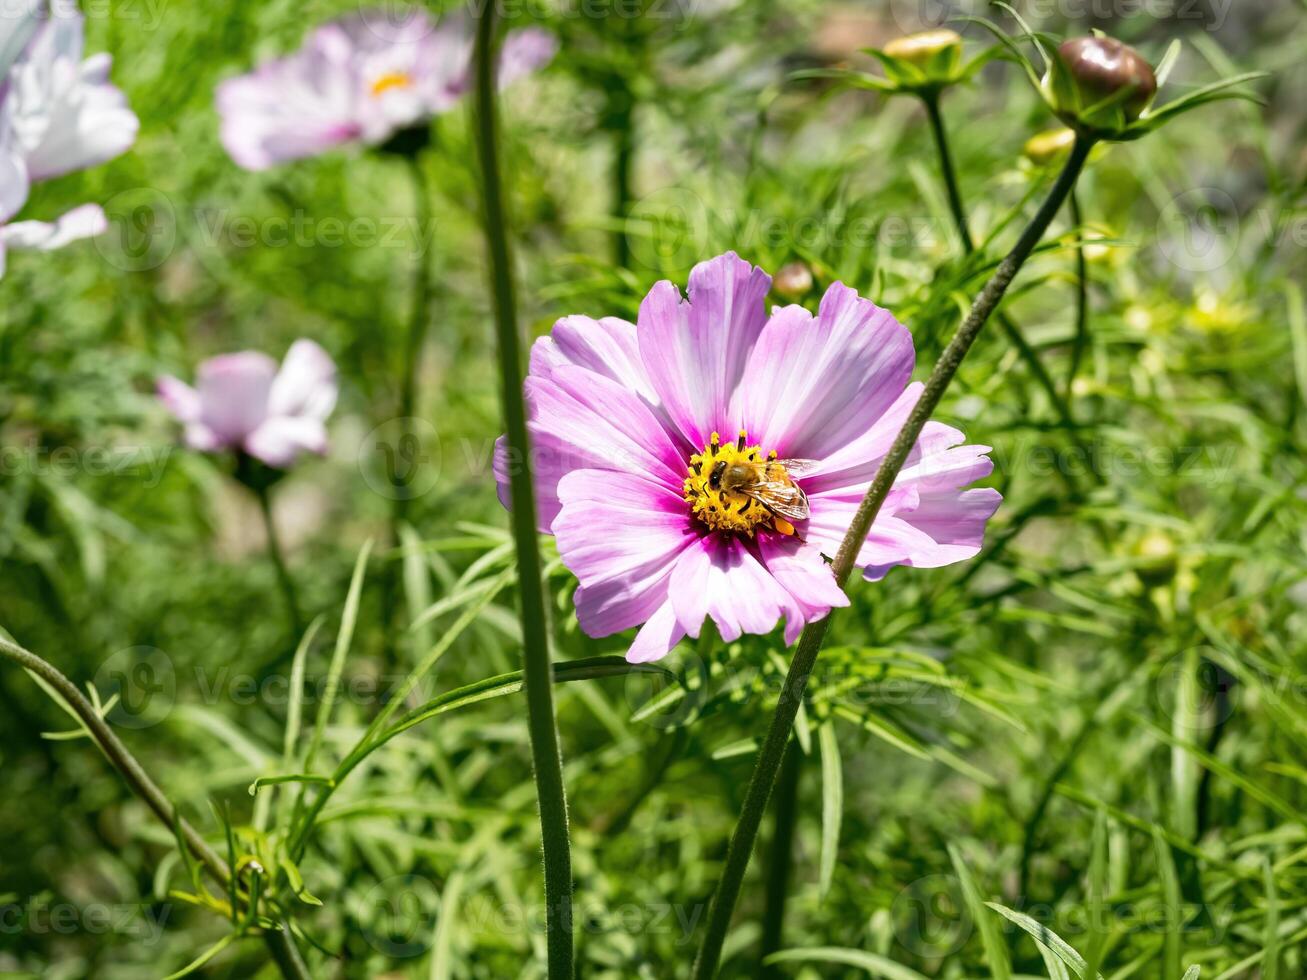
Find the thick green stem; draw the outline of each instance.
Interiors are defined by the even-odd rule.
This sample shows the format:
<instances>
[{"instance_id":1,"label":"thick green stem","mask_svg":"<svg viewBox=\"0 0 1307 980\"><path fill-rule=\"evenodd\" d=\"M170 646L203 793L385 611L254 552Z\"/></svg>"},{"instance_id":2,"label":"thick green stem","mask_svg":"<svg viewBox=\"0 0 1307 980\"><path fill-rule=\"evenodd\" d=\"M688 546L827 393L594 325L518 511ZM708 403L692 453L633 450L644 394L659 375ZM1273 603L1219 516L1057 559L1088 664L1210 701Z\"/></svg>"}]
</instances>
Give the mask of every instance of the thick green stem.
<instances>
[{"instance_id":1,"label":"thick green stem","mask_svg":"<svg viewBox=\"0 0 1307 980\"><path fill-rule=\"evenodd\" d=\"M1066 380L1066 397L1069 402L1073 397L1073 386L1079 370L1088 338L1088 275L1083 233L1083 216L1078 197L1074 190L1069 197L1069 204L1076 237L1077 290L1076 295L1076 328Z\"/></svg>"},{"instance_id":2,"label":"thick green stem","mask_svg":"<svg viewBox=\"0 0 1307 980\"><path fill-rule=\"evenodd\" d=\"M113 767L120 773L131 789L169 830L176 830L187 848L219 884L224 886L231 880L228 864L178 812L174 806L75 684L50 663L0 635L0 656L31 672L51 687L76 714ZM283 922L278 930L266 929L263 936L272 956L286 980L305 980L310 976L288 927Z\"/></svg>"},{"instance_id":3,"label":"thick green stem","mask_svg":"<svg viewBox=\"0 0 1307 980\"><path fill-rule=\"evenodd\" d=\"M942 353L906 423L899 432L858 509L831 567L837 582L843 588L851 574L859 552L886 497L927 423L978 335L1069 194L1083 168L1093 141L1080 137L1047 199L983 288L961 326ZM805 689L829 625L830 615L805 627L792 660L767 736L757 758L740 816L730 842L722 877L712 902L706 934L694 965L695 980L713 980L759 829Z\"/></svg>"},{"instance_id":4,"label":"thick green stem","mask_svg":"<svg viewBox=\"0 0 1307 980\"><path fill-rule=\"evenodd\" d=\"M303 632L303 619L294 582L290 574L281 545L272 510L269 487L261 485L254 491L259 503L265 531L269 558L274 567L289 619L292 635L299 637Z\"/></svg>"},{"instance_id":5,"label":"thick green stem","mask_svg":"<svg viewBox=\"0 0 1307 980\"><path fill-rule=\"evenodd\" d=\"M771 857L768 869L760 951L760 961L765 964L767 957L783 948L785 911L790 886L795 833L797 825L799 784L803 756L791 740L787 745L776 790L777 801L774 813L773 835L770 847ZM783 975L778 967L760 966L760 973L764 980L775 980Z\"/></svg>"},{"instance_id":6,"label":"thick green stem","mask_svg":"<svg viewBox=\"0 0 1307 980\"><path fill-rule=\"evenodd\" d=\"M510 463L511 516L517 557L528 722L541 822L544 857L548 967L549 980L572 980L573 964L571 863L566 798L554 709L548 629L541 568L520 351L510 253L498 155L495 88L496 4L482 6L477 25L475 51L476 137L481 164L487 246L497 338L501 390Z\"/></svg>"}]
</instances>

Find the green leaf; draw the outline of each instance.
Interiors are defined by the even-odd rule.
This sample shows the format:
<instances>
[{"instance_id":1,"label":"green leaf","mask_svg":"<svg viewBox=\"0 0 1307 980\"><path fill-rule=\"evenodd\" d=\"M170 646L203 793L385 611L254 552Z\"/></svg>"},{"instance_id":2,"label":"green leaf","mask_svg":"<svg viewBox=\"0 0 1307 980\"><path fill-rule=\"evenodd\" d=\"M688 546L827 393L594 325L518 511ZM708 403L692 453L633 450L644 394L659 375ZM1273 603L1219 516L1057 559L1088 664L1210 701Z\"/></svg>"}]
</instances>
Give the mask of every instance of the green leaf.
<instances>
[{"instance_id":1,"label":"green leaf","mask_svg":"<svg viewBox=\"0 0 1307 980\"><path fill-rule=\"evenodd\" d=\"M1078 977L1084 978L1088 976L1088 967L1083 958L1067 943L1041 923L1026 915L994 902L987 902L987 906L1006 918L1027 933L1042 950L1046 950ZM1096 975L1097 980L1101 980L1101 975Z\"/></svg>"},{"instance_id":2,"label":"green leaf","mask_svg":"<svg viewBox=\"0 0 1307 980\"><path fill-rule=\"evenodd\" d=\"M225 936L208 948L194 960L180 970L168 976L163 980L177 980L190 975L204 966L230 945L238 937L233 933Z\"/></svg>"},{"instance_id":3,"label":"green leaf","mask_svg":"<svg viewBox=\"0 0 1307 980\"><path fill-rule=\"evenodd\" d=\"M322 902L310 893L307 889L298 865L287 857L282 857L279 862L279 866L285 874L297 899L310 906L322 906Z\"/></svg>"},{"instance_id":4,"label":"green leaf","mask_svg":"<svg viewBox=\"0 0 1307 980\"><path fill-rule=\"evenodd\" d=\"M1163 975L1168 977L1180 975L1181 945L1183 929L1180 887L1177 873L1170 847L1158 829L1154 831L1154 839L1158 876L1161 886L1162 897L1166 915L1163 942Z\"/></svg>"},{"instance_id":5,"label":"green leaf","mask_svg":"<svg viewBox=\"0 0 1307 980\"><path fill-rule=\"evenodd\" d=\"M324 739L326 729L333 711L348 652L351 645L359 608L363 581L373 542L369 539L363 545L356 560L336 642L323 691L323 700L316 715L314 727L303 768L310 771Z\"/></svg>"},{"instance_id":6,"label":"green leaf","mask_svg":"<svg viewBox=\"0 0 1307 980\"><path fill-rule=\"evenodd\" d=\"M810 963L814 962L840 964L861 968L873 976L886 978L886 980L929 980L925 975L877 954L848 948L826 947L784 950L767 957L765 964L770 965L786 962Z\"/></svg>"},{"instance_id":7,"label":"green leaf","mask_svg":"<svg viewBox=\"0 0 1307 980\"><path fill-rule=\"evenodd\" d=\"M819 894L824 898L829 891L833 878L838 852L844 796L842 767L838 741L833 721L828 719L818 727L818 737L821 759L822 783L822 828L819 873Z\"/></svg>"},{"instance_id":8,"label":"green leaf","mask_svg":"<svg viewBox=\"0 0 1307 980\"><path fill-rule=\"evenodd\" d=\"M457 915L464 881L462 872L454 871L447 880L441 898L433 945L430 973L430 980L449 980L453 975L453 940L458 919Z\"/></svg>"},{"instance_id":9,"label":"green leaf","mask_svg":"<svg viewBox=\"0 0 1307 980\"><path fill-rule=\"evenodd\" d=\"M1270 861L1266 860L1263 866L1267 908L1263 944L1263 957L1261 980L1278 980L1280 964L1280 914L1278 894L1273 871Z\"/></svg>"},{"instance_id":10,"label":"green leaf","mask_svg":"<svg viewBox=\"0 0 1307 980\"><path fill-rule=\"evenodd\" d=\"M1011 980L1011 966L1009 953L997 920L988 911L980 891L959 849L950 843L947 848L953 866L959 878L965 903L972 919L979 928L983 947L993 980Z\"/></svg>"}]
</instances>

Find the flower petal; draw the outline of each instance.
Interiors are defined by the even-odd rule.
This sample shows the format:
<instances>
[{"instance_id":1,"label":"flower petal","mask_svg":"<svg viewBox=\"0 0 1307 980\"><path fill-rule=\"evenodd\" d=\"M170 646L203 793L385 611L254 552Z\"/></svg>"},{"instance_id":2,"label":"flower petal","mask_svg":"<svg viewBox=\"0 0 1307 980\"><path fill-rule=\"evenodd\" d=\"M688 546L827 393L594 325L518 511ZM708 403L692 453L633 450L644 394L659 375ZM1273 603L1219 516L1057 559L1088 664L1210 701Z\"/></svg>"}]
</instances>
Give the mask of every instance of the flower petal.
<instances>
[{"instance_id":1,"label":"flower petal","mask_svg":"<svg viewBox=\"0 0 1307 980\"><path fill-rule=\"evenodd\" d=\"M911 377L915 356L910 334L889 312L858 296L857 292L836 281L824 294L817 317L797 305L776 310L768 321L750 357L739 393L739 414L753 439L784 456L825 460L866 434L900 396Z\"/></svg>"},{"instance_id":2,"label":"flower petal","mask_svg":"<svg viewBox=\"0 0 1307 980\"><path fill-rule=\"evenodd\" d=\"M52 222L30 220L11 223L0 228L0 243L7 248L48 251L60 248L74 241L94 236L106 230L108 221L100 205L86 204L72 209Z\"/></svg>"},{"instance_id":3,"label":"flower petal","mask_svg":"<svg viewBox=\"0 0 1307 980\"><path fill-rule=\"evenodd\" d=\"M730 252L695 266L689 278L688 299L683 300L675 286L666 281L656 284L643 301L637 318L640 353L653 387L669 419L694 448L705 447L713 430L732 435L739 426L739 418L733 411L733 399L749 358L767 319L764 304L771 277Z\"/></svg>"},{"instance_id":4,"label":"flower petal","mask_svg":"<svg viewBox=\"0 0 1307 980\"><path fill-rule=\"evenodd\" d=\"M665 601L671 568L681 552L697 538L682 499L668 489L639 475L597 470L582 470L570 473L558 484L562 508L553 525L561 558L581 583L576 596L577 613L583 630L590 636L606 636L642 623Z\"/></svg>"},{"instance_id":5,"label":"flower petal","mask_svg":"<svg viewBox=\"0 0 1307 980\"><path fill-rule=\"evenodd\" d=\"M766 571L795 599L803 616L787 618L785 636L786 644L793 643L807 621L819 619L832 609L849 605L849 598L837 584L829 565L822 556L820 547L809 541L802 541L796 537L768 534L759 537L757 547Z\"/></svg>"},{"instance_id":6,"label":"flower petal","mask_svg":"<svg viewBox=\"0 0 1307 980\"><path fill-rule=\"evenodd\" d=\"M528 377L526 387L532 446L532 458L541 531L548 531L559 510L557 485L560 478L574 469L600 469L641 474L679 493L685 477L685 457L641 399L616 381L581 367L558 365L547 378ZM513 461L508 458L506 441L501 440L496 447L495 471L502 501L507 498L507 483Z\"/></svg>"},{"instance_id":7,"label":"flower petal","mask_svg":"<svg viewBox=\"0 0 1307 980\"><path fill-rule=\"evenodd\" d=\"M304 451L323 455L328 447L327 430L320 419L305 417L282 416L268 418L244 440L244 450L273 468L285 468L291 466Z\"/></svg>"},{"instance_id":8,"label":"flower petal","mask_svg":"<svg viewBox=\"0 0 1307 980\"><path fill-rule=\"evenodd\" d=\"M269 414L276 416L297 416L324 421L330 414L336 402L338 391L336 366L325 350L312 340L299 339L291 345L273 382L269 397Z\"/></svg>"},{"instance_id":9,"label":"flower petal","mask_svg":"<svg viewBox=\"0 0 1307 980\"><path fill-rule=\"evenodd\" d=\"M661 659L668 654L685 635L685 630L681 627L670 600L666 600L654 613L640 630L625 657L630 663L645 663Z\"/></svg>"},{"instance_id":10,"label":"flower petal","mask_svg":"<svg viewBox=\"0 0 1307 980\"><path fill-rule=\"evenodd\" d=\"M276 361L261 352L245 351L212 358L201 364L198 370L197 388L201 401L201 422L211 430L222 445L238 446L265 421L268 414L268 398L277 369Z\"/></svg>"},{"instance_id":11,"label":"flower petal","mask_svg":"<svg viewBox=\"0 0 1307 980\"><path fill-rule=\"evenodd\" d=\"M586 316L574 315L558 319L549 335L537 339L532 347L530 359L530 375L538 377L549 377L555 366L572 365L588 369L618 382L653 404L657 399L641 361L636 326L620 318L608 317L597 320Z\"/></svg>"},{"instance_id":12,"label":"flower petal","mask_svg":"<svg viewBox=\"0 0 1307 980\"><path fill-rule=\"evenodd\" d=\"M160 401L174 416L179 422L188 423L198 421L201 413L201 400L198 392L188 384L172 376L160 376L156 382L156 394Z\"/></svg>"},{"instance_id":13,"label":"flower petal","mask_svg":"<svg viewBox=\"0 0 1307 980\"><path fill-rule=\"evenodd\" d=\"M797 602L776 580L738 537L713 534L703 537L686 548L677 560L669 585L669 593L679 622L689 636L698 637L705 617L711 616L722 638L730 643L745 633L765 634L770 632L782 616L803 623L803 613Z\"/></svg>"}]
</instances>

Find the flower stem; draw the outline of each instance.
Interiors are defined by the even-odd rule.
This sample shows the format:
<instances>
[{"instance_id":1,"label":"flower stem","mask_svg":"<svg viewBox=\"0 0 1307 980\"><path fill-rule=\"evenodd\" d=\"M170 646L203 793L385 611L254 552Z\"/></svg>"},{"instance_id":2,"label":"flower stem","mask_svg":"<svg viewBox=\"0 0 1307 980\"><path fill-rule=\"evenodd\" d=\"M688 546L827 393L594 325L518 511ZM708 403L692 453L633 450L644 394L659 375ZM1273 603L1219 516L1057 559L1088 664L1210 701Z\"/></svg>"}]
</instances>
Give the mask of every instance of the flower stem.
<instances>
[{"instance_id":1,"label":"flower stem","mask_svg":"<svg viewBox=\"0 0 1307 980\"><path fill-rule=\"evenodd\" d=\"M271 506L269 487L260 485L255 491L259 504L265 530L269 557L274 567L286 607L292 633L296 638L303 633L303 620L295 586L284 557Z\"/></svg>"},{"instance_id":2,"label":"flower stem","mask_svg":"<svg viewBox=\"0 0 1307 980\"><path fill-rule=\"evenodd\" d=\"M572 980L573 963L571 863L566 798L552 690L553 679L541 568L518 329L498 154L495 88L496 4L484 4L478 16L475 47L476 141L481 162L488 263L490 268L503 405L510 459L511 516L517 555L528 723L542 831L549 980Z\"/></svg>"},{"instance_id":3,"label":"flower stem","mask_svg":"<svg viewBox=\"0 0 1307 980\"><path fill-rule=\"evenodd\" d=\"M431 220L431 189L424 164L426 153L416 150L401 155L409 171L414 199L414 214L418 237L417 252L413 274L411 308L400 370L399 432L394 451L397 460L421 458L415 424L419 398L418 392L422 353L428 327L433 283L430 257L426 252L426 232ZM389 563L382 586L382 619L387 659L395 659L394 638L399 632L394 621L399 604L403 563L397 560ZM412 495L410 486L400 482L395 471L390 473L392 502L386 541L393 550L399 547L401 525L407 518Z\"/></svg>"},{"instance_id":4,"label":"flower stem","mask_svg":"<svg viewBox=\"0 0 1307 980\"><path fill-rule=\"evenodd\" d=\"M767 957L783 948L784 921L793 861L794 838L797 824L799 783L803 755L791 741L787 744L776 790L777 802L774 813L773 837L770 846L770 863L768 868L760 954L760 961L765 964ZM761 966L760 975L768 980L782 976L777 967Z\"/></svg>"},{"instance_id":5,"label":"flower stem","mask_svg":"<svg viewBox=\"0 0 1307 980\"><path fill-rule=\"evenodd\" d=\"M1037 384L1042 388L1060 421L1086 459L1093 460L1092 455L1079 437L1077 425L1068 398L1063 396L1043 362L1017 325L1006 313L999 311L995 317L1005 336L1028 367ZM952 159L949 143L938 104L938 94L922 96L930 121L953 219L965 253L969 256L976 250ZM1056 468L1073 493L1078 489L1062 467ZM1099 472L1091 466L1091 472L1097 477Z\"/></svg>"},{"instance_id":6,"label":"flower stem","mask_svg":"<svg viewBox=\"0 0 1307 980\"><path fill-rule=\"evenodd\" d=\"M1069 204L1076 237L1076 273L1077 277L1076 308L1076 329L1066 381L1066 397L1069 402L1073 396L1073 387L1082 360L1088 337L1088 275L1083 233L1084 224L1082 210L1074 188L1069 196Z\"/></svg>"},{"instance_id":7,"label":"flower stem","mask_svg":"<svg viewBox=\"0 0 1307 980\"><path fill-rule=\"evenodd\" d=\"M859 550L902 467L978 335L1069 194L1085 164L1093 139L1079 136L1049 196L979 294L965 320L942 353L906 423L899 432L858 509L831 567L838 584L844 587L854 567ZM764 812L775 784L796 715L831 619L830 615L807 625L799 640L767 736L759 752L737 825L732 835L722 875L710 909L707 931L695 962L694 980L713 980Z\"/></svg>"},{"instance_id":8,"label":"flower stem","mask_svg":"<svg viewBox=\"0 0 1307 980\"><path fill-rule=\"evenodd\" d=\"M182 816L76 685L54 666L35 654L0 636L0 658L8 660L37 676L59 695L82 722L111 765L118 770L130 788L169 830L175 829L187 848L219 884L226 885L230 879L228 864ZM288 927L282 922L277 930L265 929L264 939L274 960L287 980L305 980L309 974Z\"/></svg>"},{"instance_id":9,"label":"flower stem","mask_svg":"<svg viewBox=\"0 0 1307 980\"><path fill-rule=\"evenodd\" d=\"M613 188L613 212L619 226L614 235L614 264L619 268L624 269L630 266L631 256L628 232L625 223L630 210L632 194L632 177L635 155L634 118L633 96L623 80L622 84L614 89L609 97L609 110L614 140L612 180Z\"/></svg>"}]
</instances>

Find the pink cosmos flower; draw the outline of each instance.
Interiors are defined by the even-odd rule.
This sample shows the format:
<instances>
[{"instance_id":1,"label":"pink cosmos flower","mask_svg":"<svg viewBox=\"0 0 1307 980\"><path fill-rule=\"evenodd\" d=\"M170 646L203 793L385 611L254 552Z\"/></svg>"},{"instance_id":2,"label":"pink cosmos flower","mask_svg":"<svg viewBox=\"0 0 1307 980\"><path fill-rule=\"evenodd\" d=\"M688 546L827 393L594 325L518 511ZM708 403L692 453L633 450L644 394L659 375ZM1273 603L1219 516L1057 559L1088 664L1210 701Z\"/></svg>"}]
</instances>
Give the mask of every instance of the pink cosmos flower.
<instances>
[{"instance_id":1,"label":"pink cosmos flower","mask_svg":"<svg viewBox=\"0 0 1307 980\"><path fill-rule=\"evenodd\" d=\"M419 8L394 17L375 11L329 23L314 30L301 50L285 58L265 63L252 73L227 80L218 87L215 100L222 119L220 137L232 159L246 169L261 170L281 162L315 155L351 141L375 146L404 128L414 126L455 106L471 85L472 32L464 18L451 14L435 24ZM501 49L499 84L507 85L551 60L558 44L552 35L538 28L510 32Z\"/></svg>"},{"instance_id":2,"label":"pink cosmos flower","mask_svg":"<svg viewBox=\"0 0 1307 980\"><path fill-rule=\"evenodd\" d=\"M29 2L0 20L0 65L5 70L0 85L0 276L4 273L5 253L10 248L49 250L104 231L108 223L99 205L80 205L51 223L36 221L7 222L25 205L32 183L102 163L126 151L135 140L139 124L121 92L107 81L111 62L107 53L83 59L84 19L71 5Z\"/></svg>"},{"instance_id":3,"label":"pink cosmos flower","mask_svg":"<svg viewBox=\"0 0 1307 980\"><path fill-rule=\"evenodd\" d=\"M328 443L325 423L337 399L336 367L327 352L311 340L299 339L290 347L279 370L275 361L261 352L247 351L213 357L199 365L195 389L170 375L157 379L157 396L185 428L185 442L193 449L210 452L229 450L245 453L274 468L288 468L304 452L325 453Z\"/></svg>"},{"instance_id":4,"label":"pink cosmos flower","mask_svg":"<svg viewBox=\"0 0 1307 980\"><path fill-rule=\"evenodd\" d=\"M834 556L868 486L923 387L909 382L916 357L909 333L892 315L838 282L829 287L815 317L798 305L764 311L771 278L731 252L694 267L686 298L667 280L655 285L641 304L636 325L617 318L565 317L533 347L526 386L541 529L554 534L562 560L580 581L574 598L581 627L594 637L640 627L626 657L633 662L657 660L710 617L727 642L745 633L766 634L784 617L786 643L794 642L804 625L847 603L823 556ZM993 489L963 489L993 470L985 446L965 445L961 431L930 421L886 501L857 559L869 579L881 578L893 565L936 567L973 557L981 547L985 525L1002 498ZM501 438L494 463L502 501L507 502L511 460ZM732 474L760 471L759 483L736 480Z\"/></svg>"}]
</instances>

